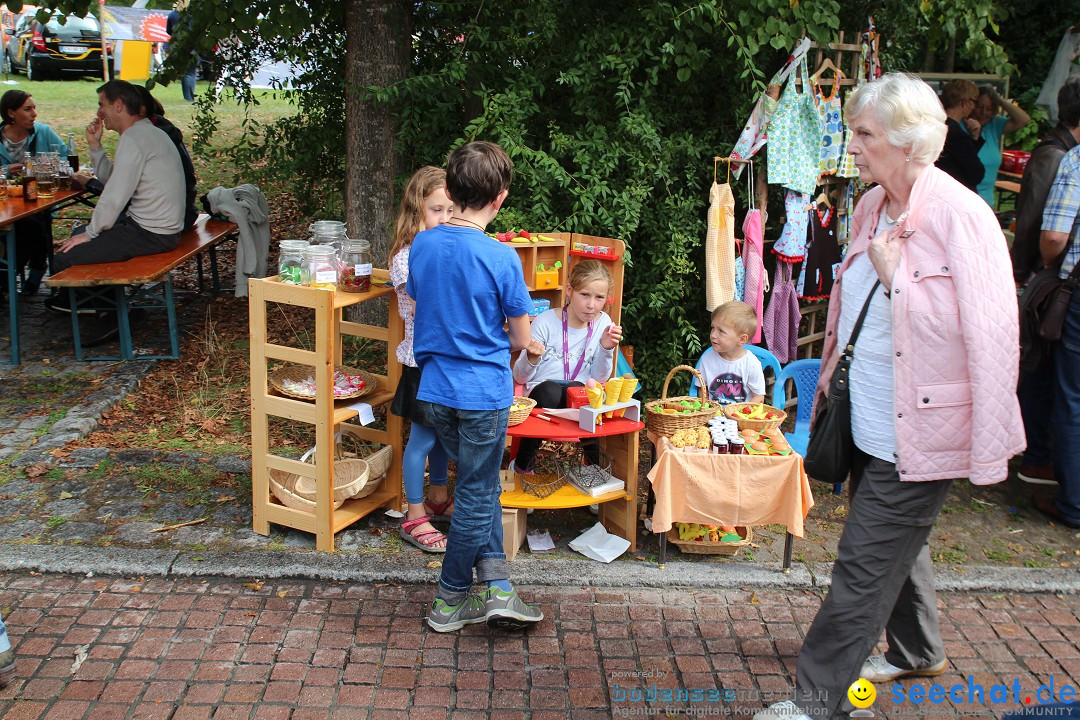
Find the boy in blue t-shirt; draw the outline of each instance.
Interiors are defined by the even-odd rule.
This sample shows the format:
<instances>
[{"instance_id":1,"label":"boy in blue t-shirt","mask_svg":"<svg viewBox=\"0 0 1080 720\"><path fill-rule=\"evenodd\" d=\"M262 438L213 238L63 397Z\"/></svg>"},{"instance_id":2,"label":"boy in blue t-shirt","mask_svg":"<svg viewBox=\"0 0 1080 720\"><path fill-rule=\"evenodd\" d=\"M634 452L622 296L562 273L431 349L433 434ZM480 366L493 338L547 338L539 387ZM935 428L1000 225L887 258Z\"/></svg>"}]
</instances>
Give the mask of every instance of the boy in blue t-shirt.
<instances>
[{"instance_id":1,"label":"boy in blue t-shirt","mask_svg":"<svg viewBox=\"0 0 1080 720\"><path fill-rule=\"evenodd\" d=\"M442 633L484 621L491 627L522 629L544 618L538 607L523 602L508 580L508 568L503 548L499 473L513 392L509 353L526 348L531 338L528 314L532 307L516 252L488 237L484 231L507 197L513 167L509 158L497 144L473 141L452 152L447 162L445 190L454 204L454 215L443 225L418 233L413 241L406 291L415 302L414 356L422 371L416 406L457 465L455 502L438 589L426 619L431 628ZM484 591L471 592L474 569Z\"/></svg>"}]
</instances>

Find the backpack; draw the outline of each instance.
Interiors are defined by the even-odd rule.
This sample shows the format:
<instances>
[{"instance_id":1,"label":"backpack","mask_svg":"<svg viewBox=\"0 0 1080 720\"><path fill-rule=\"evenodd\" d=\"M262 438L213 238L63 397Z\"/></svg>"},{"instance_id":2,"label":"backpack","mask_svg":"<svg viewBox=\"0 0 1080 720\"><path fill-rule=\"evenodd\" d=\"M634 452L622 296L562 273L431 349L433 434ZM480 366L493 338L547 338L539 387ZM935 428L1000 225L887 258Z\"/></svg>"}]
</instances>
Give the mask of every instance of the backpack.
<instances>
[{"instance_id":1,"label":"backpack","mask_svg":"<svg viewBox=\"0 0 1080 720\"><path fill-rule=\"evenodd\" d=\"M1053 349L1053 345L1060 339L1064 320L1071 297L1080 281L1080 263L1078 263L1065 279L1059 278L1059 268L1045 268L1037 273L1026 286L1020 300L1020 373L1026 374L1036 370L1044 359Z\"/></svg>"}]
</instances>

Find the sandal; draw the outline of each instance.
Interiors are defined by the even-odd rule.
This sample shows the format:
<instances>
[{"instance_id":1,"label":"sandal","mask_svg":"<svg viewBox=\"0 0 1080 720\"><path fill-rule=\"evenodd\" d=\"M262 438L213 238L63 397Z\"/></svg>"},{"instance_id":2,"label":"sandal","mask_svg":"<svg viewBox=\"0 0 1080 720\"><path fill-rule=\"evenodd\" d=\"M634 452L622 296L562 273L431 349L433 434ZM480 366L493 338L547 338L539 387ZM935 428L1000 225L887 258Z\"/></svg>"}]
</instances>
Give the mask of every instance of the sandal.
<instances>
[{"instance_id":1,"label":"sandal","mask_svg":"<svg viewBox=\"0 0 1080 720\"><path fill-rule=\"evenodd\" d=\"M399 535L404 540L426 552L435 553L445 553L447 548L435 546L436 542L445 541L446 537L443 533L437 530L418 531L415 529L431 520L427 515L416 519L403 521L399 529Z\"/></svg>"},{"instance_id":2,"label":"sandal","mask_svg":"<svg viewBox=\"0 0 1080 720\"><path fill-rule=\"evenodd\" d=\"M452 498L449 498L445 501L438 503L426 497L423 502L424 509L427 513L432 522L449 522L452 516L452 512L448 512L448 510L452 511L454 502Z\"/></svg>"}]
</instances>

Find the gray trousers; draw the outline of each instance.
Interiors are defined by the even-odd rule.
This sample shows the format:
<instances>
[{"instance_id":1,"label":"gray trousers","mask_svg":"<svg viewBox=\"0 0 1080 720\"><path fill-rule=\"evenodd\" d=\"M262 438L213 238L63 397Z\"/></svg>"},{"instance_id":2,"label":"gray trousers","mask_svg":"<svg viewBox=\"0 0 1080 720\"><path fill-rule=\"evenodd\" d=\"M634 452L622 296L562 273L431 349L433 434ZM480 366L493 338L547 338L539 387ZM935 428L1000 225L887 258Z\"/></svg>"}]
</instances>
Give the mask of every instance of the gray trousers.
<instances>
[{"instance_id":1,"label":"gray trousers","mask_svg":"<svg viewBox=\"0 0 1080 720\"><path fill-rule=\"evenodd\" d=\"M54 274L75 265L125 261L137 256L150 255L169 251L175 248L179 242L180 233L168 234L158 234L143 229L125 214L121 214L114 225L86 243L79 245L64 253L56 253L53 259L52 270ZM73 234L81 232L81 228L76 228Z\"/></svg>"},{"instance_id":2,"label":"gray trousers","mask_svg":"<svg viewBox=\"0 0 1080 720\"><path fill-rule=\"evenodd\" d=\"M895 465L857 451L850 482L854 483L850 510L839 544L828 593L805 638L797 663L797 703L814 719L846 717L851 708L846 695L885 628L888 645L887 661L901 668L922 668L939 662L945 657L940 631L928 544L929 534L953 481L902 482Z\"/></svg>"}]
</instances>

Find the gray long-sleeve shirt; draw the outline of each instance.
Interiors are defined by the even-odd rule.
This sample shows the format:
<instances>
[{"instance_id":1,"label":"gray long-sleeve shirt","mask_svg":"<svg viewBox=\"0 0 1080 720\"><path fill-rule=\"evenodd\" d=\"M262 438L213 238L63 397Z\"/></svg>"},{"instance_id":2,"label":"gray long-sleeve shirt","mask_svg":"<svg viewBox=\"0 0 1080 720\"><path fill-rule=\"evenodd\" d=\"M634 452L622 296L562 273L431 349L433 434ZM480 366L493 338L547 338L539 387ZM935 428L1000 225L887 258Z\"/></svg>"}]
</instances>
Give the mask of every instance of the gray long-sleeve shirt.
<instances>
[{"instance_id":1,"label":"gray long-sleeve shirt","mask_svg":"<svg viewBox=\"0 0 1080 720\"><path fill-rule=\"evenodd\" d=\"M166 133L156 127L147 118L138 121L122 134L116 146L115 162L110 161L103 148L91 149L91 155L97 176L105 185L86 232L91 239L113 226L120 214L127 206L127 215L144 230L158 234L172 234L182 232L183 226L186 191L183 167L178 151Z\"/></svg>"}]
</instances>

